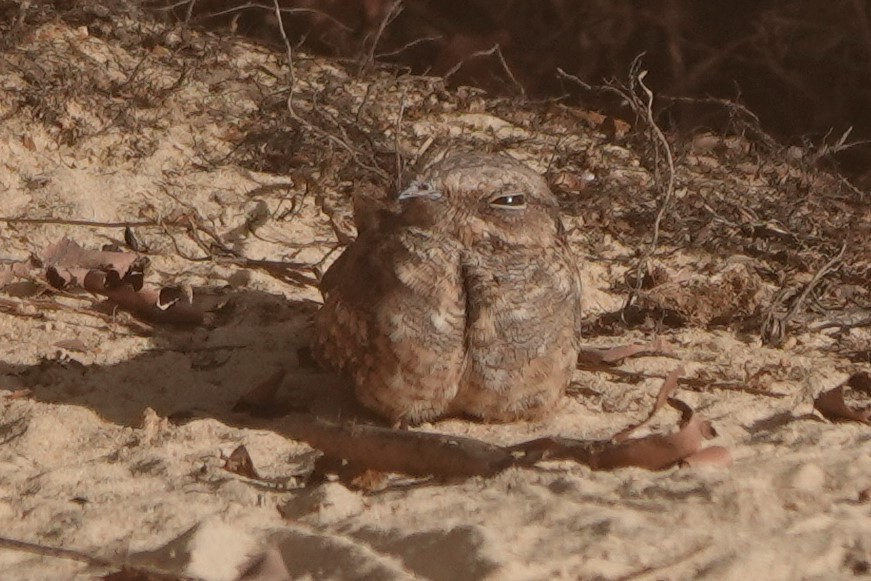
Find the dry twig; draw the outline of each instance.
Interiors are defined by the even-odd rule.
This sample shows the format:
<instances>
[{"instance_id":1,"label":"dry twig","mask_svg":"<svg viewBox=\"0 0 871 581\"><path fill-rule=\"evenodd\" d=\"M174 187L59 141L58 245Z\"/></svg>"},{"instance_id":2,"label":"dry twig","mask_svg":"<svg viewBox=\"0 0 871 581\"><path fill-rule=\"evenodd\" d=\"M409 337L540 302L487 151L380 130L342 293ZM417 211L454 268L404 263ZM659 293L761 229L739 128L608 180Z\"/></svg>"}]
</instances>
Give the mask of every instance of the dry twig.
<instances>
[{"instance_id":1,"label":"dry twig","mask_svg":"<svg viewBox=\"0 0 871 581\"><path fill-rule=\"evenodd\" d=\"M93 556L81 551L70 549L55 547L8 538L0 537L0 548L27 553L50 558L70 560L101 568L112 568L127 573L129 579L148 579L158 581L194 581L193 577L178 574L151 566L135 566L126 565L123 561Z\"/></svg>"},{"instance_id":2,"label":"dry twig","mask_svg":"<svg viewBox=\"0 0 871 581\"><path fill-rule=\"evenodd\" d=\"M639 258L635 271L635 286L630 292L624 304L624 313L642 287L649 261L655 253L659 243L661 223L669 208L674 195L675 177L674 159L668 140L657 124L653 113L654 93L643 83L648 71L641 70L643 53L634 59L630 69L628 86L618 86L613 83L603 86L593 87L576 76L565 73L562 69L558 69L560 76L574 82L587 90L612 93L618 96L628 104L636 116L644 121L651 139L655 156L654 162L655 176L661 192L661 201L653 225L651 238L646 250ZM665 184L662 177L661 159L665 160Z\"/></svg>"},{"instance_id":3,"label":"dry twig","mask_svg":"<svg viewBox=\"0 0 871 581\"><path fill-rule=\"evenodd\" d=\"M463 67L465 63L474 58L485 56L489 56L496 55L501 66L519 92L522 97L526 97L526 91L522 84L518 81L508 65L501 50L500 45L497 43L489 49L475 52L460 61L444 74L442 78L446 81L455 74Z\"/></svg>"},{"instance_id":4,"label":"dry twig","mask_svg":"<svg viewBox=\"0 0 871 581\"><path fill-rule=\"evenodd\" d=\"M813 277L804 287L801 293L795 299L786 314L779 316L774 313L783 299L777 300L769 307L762 325L761 334L764 342L770 345L780 345L785 338L789 324L799 311L810 293L844 256L847 246L845 241L838 253L828 261L815 273ZM785 291L780 293L780 297L784 297Z\"/></svg>"}]
</instances>

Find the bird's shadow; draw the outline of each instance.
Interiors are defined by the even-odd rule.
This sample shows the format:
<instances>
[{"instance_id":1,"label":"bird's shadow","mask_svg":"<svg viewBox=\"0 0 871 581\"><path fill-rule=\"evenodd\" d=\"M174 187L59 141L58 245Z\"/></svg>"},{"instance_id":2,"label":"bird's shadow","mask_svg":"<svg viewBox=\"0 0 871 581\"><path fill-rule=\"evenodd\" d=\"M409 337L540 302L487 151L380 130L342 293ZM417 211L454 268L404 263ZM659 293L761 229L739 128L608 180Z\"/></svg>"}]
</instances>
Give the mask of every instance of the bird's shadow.
<instances>
[{"instance_id":1,"label":"bird's shadow","mask_svg":"<svg viewBox=\"0 0 871 581\"><path fill-rule=\"evenodd\" d=\"M345 381L336 375L319 371L297 354L308 345L312 315L319 308L316 302L304 300L290 300L283 296L254 290L238 290L227 293L226 301L211 326L192 328L154 327L144 348L129 349L129 343L141 344L141 339L134 334L98 326L80 329L79 339L97 352L97 360L117 360L111 363L83 364L89 357L74 351L50 348L55 342L73 338L61 331L38 334L48 345L42 350L48 354L33 366L0 361L0 377L7 377L7 385L27 389L27 398L46 403L81 406L92 410L104 420L121 426L140 427L147 408L176 423L207 417L231 426L267 429L282 433L281 416L291 411L312 413L327 419L369 419L356 404ZM281 374L283 379L273 400L260 407L255 414L239 410L236 403L259 384ZM134 354L124 358L126 351Z\"/></svg>"}]
</instances>

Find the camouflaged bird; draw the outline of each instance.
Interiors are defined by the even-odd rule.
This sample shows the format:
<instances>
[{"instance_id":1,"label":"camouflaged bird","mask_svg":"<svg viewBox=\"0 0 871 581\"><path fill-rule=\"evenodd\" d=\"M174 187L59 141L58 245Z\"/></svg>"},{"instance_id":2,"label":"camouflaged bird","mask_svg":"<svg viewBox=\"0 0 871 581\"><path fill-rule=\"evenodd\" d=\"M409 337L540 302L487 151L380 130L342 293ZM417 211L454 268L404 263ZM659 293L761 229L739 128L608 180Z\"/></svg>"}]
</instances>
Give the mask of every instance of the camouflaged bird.
<instances>
[{"instance_id":1,"label":"camouflaged bird","mask_svg":"<svg viewBox=\"0 0 871 581\"><path fill-rule=\"evenodd\" d=\"M558 212L558 203L542 177L517 161L502 155L466 153L453 155L429 167L398 197L396 208L356 206L359 235L324 275L320 285L325 303L315 317L313 352L320 363L344 373L353 381L356 398L362 405L394 422L412 424L449 415L499 422L540 418L552 409L569 383L577 360L581 289L577 267L567 245Z\"/></svg>"}]
</instances>

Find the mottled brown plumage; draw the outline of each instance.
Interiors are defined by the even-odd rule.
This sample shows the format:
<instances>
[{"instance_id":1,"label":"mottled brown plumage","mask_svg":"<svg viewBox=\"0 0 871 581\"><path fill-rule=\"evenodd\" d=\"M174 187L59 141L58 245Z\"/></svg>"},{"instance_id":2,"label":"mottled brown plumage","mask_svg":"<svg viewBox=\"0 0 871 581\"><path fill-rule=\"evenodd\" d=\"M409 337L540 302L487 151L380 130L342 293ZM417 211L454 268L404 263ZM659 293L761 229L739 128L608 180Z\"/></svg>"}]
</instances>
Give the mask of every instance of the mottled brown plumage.
<instances>
[{"instance_id":1,"label":"mottled brown plumage","mask_svg":"<svg viewBox=\"0 0 871 581\"><path fill-rule=\"evenodd\" d=\"M351 377L357 399L366 407L391 420L414 423L449 415L468 415L488 421L508 421L540 417L550 410L565 390L576 363L581 290L577 269L564 237L555 198L539 175L507 156L461 153L432 165L399 196L398 210L357 206L359 235L325 274L321 286L325 304L316 316L313 351L321 363Z\"/></svg>"}]
</instances>

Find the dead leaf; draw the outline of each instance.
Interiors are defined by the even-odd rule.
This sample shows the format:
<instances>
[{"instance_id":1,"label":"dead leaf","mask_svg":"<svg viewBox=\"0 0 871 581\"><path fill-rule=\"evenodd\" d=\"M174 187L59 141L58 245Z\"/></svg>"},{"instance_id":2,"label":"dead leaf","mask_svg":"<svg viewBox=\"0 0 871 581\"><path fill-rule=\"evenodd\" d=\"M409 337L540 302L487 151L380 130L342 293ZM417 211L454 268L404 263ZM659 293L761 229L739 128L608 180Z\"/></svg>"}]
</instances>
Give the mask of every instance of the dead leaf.
<instances>
[{"instance_id":1,"label":"dead leaf","mask_svg":"<svg viewBox=\"0 0 871 581\"><path fill-rule=\"evenodd\" d=\"M617 444L606 441L591 441L552 437L540 439L510 447L511 452L530 455L526 462L536 462L542 460L572 460L588 466L594 470L611 470L628 467L638 467L650 470L661 470L669 468L698 452L704 439L710 438L712 433L709 422L693 414L678 432L666 435L654 434L641 438L629 439Z\"/></svg>"},{"instance_id":2,"label":"dead leaf","mask_svg":"<svg viewBox=\"0 0 871 581\"><path fill-rule=\"evenodd\" d=\"M135 253L108 251L97 251L85 249L70 239L65 237L57 243L48 246L42 254L42 259L47 269L52 269L65 281L69 275L79 274L81 270L110 270L115 271L120 279L124 278L140 258Z\"/></svg>"},{"instance_id":3,"label":"dead leaf","mask_svg":"<svg viewBox=\"0 0 871 581\"><path fill-rule=\"evenodd\" d=\"M224 461L223 469L229 472L249 478L257 480L261 479L254 466L246 447L240 444L229 456L223 457Z\"/></svg>"},{"instance_id":4,"label":"dead leaf","mask_svg":"<svg viewBox=\"0 0 871 581\"><path fill-rule=\"evenodd\" d=\"M292 578L288 570L280 551L275 547L271 547L262 553L254 557L250 561L242 570L237 581L285 581Z\"/></svg>"},{"instance_id":5,"label":"dead leaf","mask_svg":"<svg viewBox=\"0 0 871 581\"><path fill-rule=\"evenodd\" d=\"M699 450L704 439L708 439L710 432L710 423L694 414L678 432L666 435L656 434L636 439L626 440L610 449L603 450L597 457L591 467L600 470L609 470L625 467L639 467L651 470L661 470L673 466L682 460L694 454Z\"/></svg>"},{"instance_id":6,"label":"dead leaf","mask_svg":"<svg viewBox=\"0 0 871 581\"><path fill-rule=\"evenodd\" d=\"M134 253L105 249L98 251L85 249L70 239L64 238L59 242L49 246L43 254L46 278L53 287L62 289L77 286L95 294L104 296L138 318L152 322L180 325L199 325L205 321L205 309L193 300L193 291L188 287L160 287L144 284L144 272L149 260Z\"/></svg>"},{"instance_id":7,"label":"dead leaf","mask_svg":"<svg viewBox=\"0 0 871 581\"><path fill-rule=\"evenodd\" d=\"M268 377L242 396L233 407L231 411L238 412L247 412L259 417L271 417L271 413L275 405L274 401L276 392L281 385L286 373L285 368L278 368Z\"/></svg>"},{"instance_id":8,"label":"dead leaf","mask_svg":"<svg viewBox=\"0 0 871 581\"><path fill-rule=\"evenodd\" d=\"M54 346L65 350L80 352L84 353L89 351L88 347L80 339L74 338L72 339L67 339L58 341L54 343Z\"/></svg>"},{"instance_id":9,"label":"dead leaf","mask_svg":"<svg viewBox=\"0 0 871 581\"><path fill-rule=\"evenodd\" d=\"M727 448L720 446L711 446L702 449L691 455L681 460L680 465L682 467L715 466L713 467L730 467L732 464L732 458L731 454Z\"/></svg>"},{"instance_id":10,"label":"dead leaf","mask_svg":"<svg viewBox=\"0 0 871 581\"><path fill-rule=\"evenodd\" d=\"M127 246L135 252L148 252L148 246L139 238L131 227L127 226L124 230L124 239Z\"/></svg>"},{"instance_id":11,"label":"dead leaf","mask_svg":"<svg viewBox=\"0 0 871 581\"><path fill-rule=\"evenodd\" d=\"M181 300L163 308L159 306L161 289L149 285L138 292L126 287L105 292L105 296L117 303L124 309L141 318L150 322L188 326L199 325L205 323L205 313L203 308L197 304Z\"/></svg>"},{"instance_id":12,"label":"dead leaf","mask_svg":"<svg viewBox=\"0 0 871 581\"><path fill-rule=\"evenodd\" d=\"M640 427L648 423L661 408L665 406L671 396L677 389L679 384L678 381L680 377L684 372L683 366L668 373L658 393L657 398L652 408L647 417L640 422L623 429L613 437L614 441L619 443L627 439L629 435Z\"/></svg>"},{"instance_id":13,"label":"dead leaf","mask_svg":"<svg viewBox=\"0 0 871 581\"><path fill-rule=\"evenodd\" d=\"M0 266L0 289L10 285L17 279L32 279L36 266L31 259L12 262Z\"/></svg>"},{"instance_id":14,"label":"dead leaf","mask_svg":"<svg viewBox=\"0 0 871 581\"><path fill-rule=\"evenodd\" d=\"M864 372L859 372L850 376L847 383L853 390L863 393L867 396L871 397L871 374Z\"/></svg>"},{"instance_id":15,"label":"dead leaf","mask_svg":"<svg viewBox=\"0 0 871 581\"><path fill-rule=\"evenodd\" d=\"M871 408L860 410L849 407L845 402L844 397L844 385L840 385L817 396L814 401L814 408L822 414L827 419L834 422L845 421L853 421L863 423L871 423L868 418L871 418Z\"/></svg>"},{"instance_id":16,"label":"dead leaf","mask_svg":"<svg viewBox=\"0 0 871 581\"><path fill-rule=\"evenodd\" d=\"M127 285L113 286L102 271L89 271L85 276L82 286L88 291L105 296L135 316L151 322L180 325L198 325L203 323L205 319L205 313L203 308L186 300L176 300L170 304L161 306L161 288L150 285L145 285L139 290Z\"/></svg>"}]
</instances>

